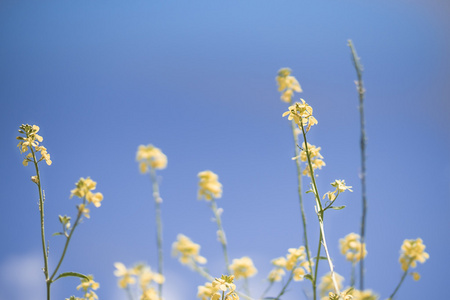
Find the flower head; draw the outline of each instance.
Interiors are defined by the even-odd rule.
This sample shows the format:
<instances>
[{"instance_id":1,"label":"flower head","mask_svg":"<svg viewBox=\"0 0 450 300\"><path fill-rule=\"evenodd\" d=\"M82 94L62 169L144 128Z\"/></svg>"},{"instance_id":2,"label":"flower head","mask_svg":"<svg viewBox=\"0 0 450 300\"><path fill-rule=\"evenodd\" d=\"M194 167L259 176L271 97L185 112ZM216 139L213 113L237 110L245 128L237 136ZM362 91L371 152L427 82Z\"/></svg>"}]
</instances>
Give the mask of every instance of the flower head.
<instances>
[{"instance_id":1,"label":"flower head","mask_svg":"<svg viewBox=\"0 0 450 300\"><path fill-rule=\"evenodd\" d=\"M198 198L200 199L204 198L206 201L210 201L213 198L221 198L222 194L222 184L218 180L218 175L208 170L207 171L203 171L198 174L199 180L199 185Z\"/></svg>"},{"instance_id":2,"label":"flower head","mask_svg":"<svg viewBox=\"0 0 450 300\"><path fill-rule=\"evenodd\" d=\"M336 180L330 184L337 189L334 190L336 191L330 191L328 192L323 195L323 199L328 198L329 201L332 202L336 199L339 194L346 191L347 190L351 192L353 192L351 188L353 187L351 186L346 186L345 184L345 180Z\"/></svg>"},{"instance_id":3,"label":"flower head","mask_svg":"<svg viewBox=\"0 0 450 300\"><path fill-rule=\"evenodd\" d=\"M77 291L78 290L82 289L84 292L84 299L89 300L97 300L98 298L97 294L93 291L98 289L100 285L96 282L93 280L93 276L88 276L88 279L83 278L82 280L81 278L81 284L77 287Z\"/></svg>"},{"instance_id":4,"label":"flower head","mask_svg":"<svg viewBox=\"0 0 450 300\"><path fill-rule=\"evenodd\" d=\"M51 158L50 160L50 155L45 147L39 145L39 143L43 141L43 137L36 133L40 130L39 126L35 125L22 124L18 132L25 136L19 136L16 138L20 141L17 146L22 154L30 150L31 152L27 154L23 161L23 165L27 166L29 162L34 161L37 163L43 160L47 161L46 162L48 166L52 164ZM35 152L40 152L41 158L36 161Z\"/></svg>"},{"instance_id":5,"label":"flower head","mask_svg":"<svg viewBox=\"0 0 450 300\"><path fill-rule=\"evenodd\" d=\"M401 251L399 261L401 265L402 270L405 271L410 267L415 268L417 265L417 261L423 263L429 258L429 254L425 250L426 246L423 243L422 239L419 238L415 240L404 240L404 241L401 247ZM417 279L417 274L416 277Z\"/></svg>"},{"instance_id":6,"label":"flower head","mask_svg":"<svg viewBox=\"0 0 450 300\"><path fill-rule=\"evenodd\" d=\"M367 253L365 243L361 244L359 235L355 233L350 233L342 239L339 240L340 244L341 253L345 256L347 260L352 262L355 263L359 261L363 258L366 257ZM362 253L361 251L362 248Z\"/></svg>"},{"instance_id":7,"label":"flower head","mask_svg":"<svg viewBox=\"0 0 450 300\"><path fill-rule=\"evenodd\" d=\"M300 154L300 160L303 162L307 162L308 160L306 149L308 149L309 156L311 161L311 163L313 170L320 169L327 164L323 161L323 157L320 153L321 147L317 147L314 145L307 143L308 144L303 143L302 146L302 150ZM311 176L311 174L309 164L307 164L305 169L303 171L303 175L310 176Z\"/></svg>"},{"instance_id":8,"label":"flower head","mask_svg":"<svg viewBox=\"0 0 450 300\"><path fill-rule=\"evenodd\" d=\"M297 102L290 106L289 105L289 110L282 114L283 118L288 115L288 120L293 120L300 127L298 128L306 127L306 132L308 132L311 126L319 123L312 115L313 111L312 107L306 103L303 99L299 99L303 102Z\"/></svg>"},{"instance_id":9,"label":"flower head","mask_svg":"<svg viewBox=\"0 0 450 300\"><path fill-rule=\"evenodd\" d=\"M183 264L192 265L196 265L197 263L201 264L205 264L207 260L203 257L199 255L200 250L201 246L193 242L186 236L179 234L177 237L177 241L173 243L172 248L172 256L179 256L179 261Z\"/></svg>"},{"instance_id":10,"label":"flower head","mask_svg":"<svg viewBox=\"0 0 450 300\"><path fill-rule=\"evenodd\" d=\"M239 259L233 259L233 261L231 265L230 264L230 269L232 270L234 275L236 279L242 278L246 278L254 276L257 272L257 270L254 266L252 259L246 256Z\"/></svg>"},{"instance_id":11,"label":"flower head","mask_svg":"<svg viewBox=\"0 0 450 300\"><path fill-rule=\"evenodd\" d=\"M128 285L135 284L136 280L134 276L136 275L136 271L133 268L129 269L122 263L118 262L117 261L114 265L116 269L114 272L114 276L119 277L118 285L119 287L124 289L128 287Z\"/></svg>"},{"instance_id":12,"label":"flower head","mask_svg":"<svg viewBox=\"0 0 450 300\"><path fill-rule=\"evenodd\" d=\"M70 197L76 196L80 198L85 198L88 203L93 203L95 207L100 207L101 205L101 201L103 200L103 196L102 193L96 192L98 193L92 193L92 192L96 187L97 183L88 177L89 178L80 178L80 179L76 184L76 188L71 191L71 195Z\"/></svg>"},{"instance_id":13,"label":"flower head","mask_svg":"<svg viewBox=\"0 0 450 300\"><path fill-rule=\"evenodd\" d=\"M301 86L295 77L290 75L292 71L288 68L283 68L281 69L280 69L276 78L276 81L278 85L278 91L282 92L281 99L281 100L285 102L290 103L294 94L294 90L296 92L302 92Z\"/></svg>"},{"instance_id":14,"label":"flower head","mask_svg":"<svg viewBox=\"0 0 450 300\"><path fill-rule=\"evenodd\" d=\"M233 284L234 279L234 275L226 276L228 275L222 275L221 278L215 278L215 279L212 283L212 287L218 290L212 295L211 299L214 300L222 299L229 300L239 300L239 297L235 292L236 287L234 283ZM221 291L224 295L223 299L220 293Z\"/></svg>"},{"instance_id":15,"label":"flower head","mask_svg":"<svg viewBox=\"0 0 450 300\"><path fill-rule=\"evenodd\" d=\"M319 285L319 289L321 297L327 296L329 292L333 292L334 290L334 284L332 279L331 272L330 272L322 277L321 276L321 281ZM343 285L344 278L340 275L334 271L334 275L339 289L341 290ZM327 299L329 298L324 298Z\"/></svg>"},{"instance_id":16,"label":"flower head","mask_svg":"<svg viewBox=\"0 0 450 300\"><path fill-rule=\"evenodd\" d=\"M158 148L154 146L150 144L146 146L141 144L138 148L136 159L139 163L139 168L142 173L147 173L149 170L149 168L160 169L165 169L167 166L167 156Z\"/></svg>"}]
</instances>

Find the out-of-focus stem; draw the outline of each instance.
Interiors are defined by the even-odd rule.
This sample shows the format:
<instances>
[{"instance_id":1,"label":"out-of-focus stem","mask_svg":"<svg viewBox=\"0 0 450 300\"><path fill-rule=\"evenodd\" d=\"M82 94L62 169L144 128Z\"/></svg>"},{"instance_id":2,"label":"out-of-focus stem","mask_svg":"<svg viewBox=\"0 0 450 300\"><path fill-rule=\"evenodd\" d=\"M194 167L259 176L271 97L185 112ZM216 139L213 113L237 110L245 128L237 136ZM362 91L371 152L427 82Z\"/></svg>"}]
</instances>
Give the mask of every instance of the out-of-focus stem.
<instances>
[{"instance_id":1,"label":"out-of-focus stem","mask_svg":"<svg viewBox=\"0 0 450 300\"><path fill-rule=\"evenodd\" d=\"M155 203L155 213L157 232L157 240L158 262L158 273L163 275L163 240L161 210L161 204L162 200L160 196L159 190L159 186L157 180L155 169L151 166L150 171L153 189L153 196ZM163 284L159 282L158 289L159 299L162 299L162 292Z\"/></svg>"},{"instance_id":2,"label":"out-of-focus stem","mask_svg":"<svg viewBox=\"0 0 450 300\"><path fill-rule=\"evenodd\" d=\"M393 300L395 295L401 286L403 282L406 277L407 273L408 275L409 265L408 268L403 274L400 281L397 286L393 292L387 300Z\"/></svg>"},{"instance_id":3,"label":"out-of-focus stem","mask_svg":"<svg viewBox=\"0 0 450 300\"><path fill-rule=\"evenodd\" d=\"M227 247L226 235L223 229L220 213L218 210L216 202L214 197L211 197L211 207L213 211L218 228L218 234L219 240L222 246L226 268L228 274L232 274L229 266L229 261Z\"/></svg>"},{"instance_id":4,"label":"out-of-focus stem","mask_svg":"<svg viewBox=\"0 0 450 300\"><path fill-rule=\"evenodd\" d=\"M361 248L360 250L362 254L365 241L365 233L367 210L366 183L366 134L365 130L364 107L364 97L365 91L362 78L363 67L360 62L360 58L358 57L355 49L351 40L348 40L348 45L351 50L353 63L357 74L357 89L359 96L360 129L361 131L360 143L361 153L361 171L360 178L361 176L362 199L362 207L361 230ZM364 257L365 256L361 255L360 266L360 290L364 290Z\"/></svg>"}]
</instances>

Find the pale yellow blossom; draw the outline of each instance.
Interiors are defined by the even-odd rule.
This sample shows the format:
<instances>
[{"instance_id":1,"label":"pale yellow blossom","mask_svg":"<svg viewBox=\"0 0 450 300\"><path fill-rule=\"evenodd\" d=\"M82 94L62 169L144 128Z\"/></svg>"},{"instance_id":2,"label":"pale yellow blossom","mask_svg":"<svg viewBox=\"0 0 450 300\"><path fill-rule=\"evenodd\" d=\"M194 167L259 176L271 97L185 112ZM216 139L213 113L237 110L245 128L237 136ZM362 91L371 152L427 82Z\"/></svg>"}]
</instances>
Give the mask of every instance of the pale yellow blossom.
<instances>
[{"instance_id":1,"label":"pale yellow blossom","mask_svg":"<svg viewBox=\"0 0 450 300\"><path fill-rule=\"evenodd\" d=\"M150 168L159 169L163 169L167 167L167 156L158 148L154 146L150 144L146 146L144 145L140 145L137 152L136 159L139 163L139 168L141 173L147 173Z\"/></svg>"},{"instance_id":2,"label":"pale yellow blossom","mask_svg":"<svg viewBox=\"0 0 450 300\"><path fill-rule=\"evenodd\" d=\"M335 289L333 281L331 276L331 272L328 273L322 277L319 286L320 296L322 297L326 297L330 292L334 292ZM343 285L344 278L340 275L338 273L334 272L335 279L339 289L340 290L342 289ZM327 298L321 298L324 299L329 299Z\"/></svg>"},{"instance_id":3,"label":"pale yellow blossom","mask_svg":"<svg viewBox=\"0 0 450 300\"><path fill-rule=\"evenodd\" d=\"M53 164L50 158L50 154L46 151L48 150L43 146L38 144L44 140L41 136L36 133L41 129L36 125L32 125L24 124L20 126L19 133L26 136L19 136L16 138L20 141L17 146L22 154L28 151L32 148L35 148L31 152L27 154L22 163L25 166L27 166L29 162L34 161L33 154L32 153L40 152L41 156L39 160L35 161L37 163L43 160L47 161L45 162L49 165Z\"/></svg>"},{"instance_id":4,"label":"pale yellow blossom","mask_svg":"<svg viewBox=\"0 0 450 300\"><path fill-rule=\"evenodd\" d=\"M222 194L222 184L218 180L218 175L209 170L198 173L199 181L199 185L198 198L201 199L203 198L208 201L212 200L212 198L221 198Z\"/></svg>"},{"instance_id":5,"label":"pale yellow blossom","mask_svg":"<svg viewBox=\"0 0 450 300\"><path fill-rule=\"evenodd\" d=\"M305 144L304 142L302 145L302 150L300 153L300 160L304 162L308 162L308 160L306 150L308 147L308 150L313 170L314 172L316 169L320 169L327 164L323 161L323 157L320 153L321 147L317 147L314 145L307 143L307 147L306 148ZM305 169L304 169L302 174L304 175L311 176L310 167L309 168L309 163L307 163Z\"/></svg>"},{"instance_id":6,"label":"pale yellow blossom","mask_svg":"<svg viewBox=\"0 0 450 300\"><path fill-rule=\"evenodd\" d=\"M294 90L296 92L302 92L301 86L295 77L290 75L292 71L288 68L282 68L284 69L280 69L276 78L276 81L278 85L278 89L281 93L282 91L281 100L288 103L290 103L291 102L294 94Z\"/></svg>"},{"instance_id":7,"label":"pale yellow blossom","mask_svg":"<svg viewBox=\"0 0 450 300\"><path fill-rule=\"evenodd\" d=\"M288 115L288 120L293 120L300 127L306 127L306 131L307 133L312 125L318 124L318 122L313 116L313 110L311 106L306 103L302 98L301 103L297 102L290 106L286 112L282 116L284 117Z\"/></svg>"},{"instance_id":8,"label":"pale yellow blossom","mask_svg":"<svg viewBox=\"0 0 450 300\"><path fill-rule=\"evenodd\" d=\"M415 240L404 240L404 241L401 247L401 252L399 260L402 270L405 271L410 267L414 268L417 266L417 262L423 263L429 258L429 254L425 250L426 246L423 243L422 239L419 238Z\"/></svg>"},{"instance_id":9,"label":"pale yellow blossom","mask_svg":"<svg viewBox=\"0 0 450 300\"><path fill-rule=\"evenodd\" d=\"M367 255L366 246L365 244L361 244L359 235L355 233L351 233L347 235L344 238L339 240L340 244L341 253L345 256L347 260L352 262L355 263L359 261ZM361 251L362 248L362 253Z\"/></svg>"},{"instance_id":10,"label":"pale yellow blossom","mask_svg":"<svg viewBox=\"0 0 450 300\"><path fill-rule=\"evenodd\" d=\"M127 269L125 265L123 263L117 262L113 264L116 268L115 272L114 270L114 275L119 278L118 285L119 287L124 289L128 287L128 285L134 284L136 281L135 277L136 273L134 269Z\"/></svg>"},{"instance_id":11,"label":"pale yellow blossom","mask_svg":"<svg viewBox=\"0 0 450 300\"><path fill-rule=\"evenodd\" d=\"M172 256L178 256L180 263L190 265L199 263L200 264L204 264L207 262L206 258L199 255L200 250L201 246L193 242L186 236L179 234L177 237L177 241L172 244Z\"/></svg>"},{"instance_id":12,"label":"pale yellow blossom","mask_svg":"<svg viewBox=\"0 0 450 300\"><path fill-rule=\"evenodd\" d=\"M230 264L230 269L232 270L234 275L236 279L243 278L248 278L253 276L257 273L257 269L255 267L251 258L246 256L239 259L233 259L233 261L231 265Z\"/></svg>"}]
</instances>

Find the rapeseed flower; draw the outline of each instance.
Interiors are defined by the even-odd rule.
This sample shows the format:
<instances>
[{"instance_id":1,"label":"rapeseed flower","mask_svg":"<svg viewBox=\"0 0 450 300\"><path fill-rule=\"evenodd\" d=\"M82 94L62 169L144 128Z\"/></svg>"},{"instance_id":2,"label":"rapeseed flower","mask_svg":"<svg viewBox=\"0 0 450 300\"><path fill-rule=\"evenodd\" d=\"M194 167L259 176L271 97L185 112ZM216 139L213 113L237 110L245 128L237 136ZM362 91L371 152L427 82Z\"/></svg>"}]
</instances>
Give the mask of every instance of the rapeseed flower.
<instances>
[{"instance_id":1,"label":"rapeseed flower","mask_svg":"<svg viewBox=\"0 0 450 300\"><path fill-rule=\"evenodd\" d=\"M198 173L199 180L199 184L198 199L202 199L203 198L207 201L209 201L213 198L221 198L222 194L222 184L218 180L218 175L211 171L207 170Z\"/></svg>"},{"instance_id":2,"label":"rapeseed flower","mask_svg":"<svg viewBox=\"0 0 450 300\"><path fill-rule=\"evenodd\" d=\"M417 266L417 262L423 263L429 258L429 254L425 250L426 246L423 243L422 239L419 238L415 240L411 240L405 239L401 247L401 251L399 261L401 265L402 270L406 272L409 267L415 268ZM417 280L421 277L416 271L414 275L413 273L413 278Z\"/></svg>"},{"instance_id":3,"label":"rapeseed flower","mask_svg":"<svg viewBox=\"0 0 450 300\"><path fill-rule=\"evenodd\" d=\"M288 120L293 120L300 127L306 127L306 131L307 133L312 125L318 124L318 122L313 116L313 110L311 106L306 103L303 99L299 99L303 102L297 102L290 106L286 112L282 116L284 117L288 115Z\"/></svg>"},{"instance_id":4,"label":"rapeseed flower","mask_svg":"<svg viewBox=\"0 0 450 300\"><path fill-rule=\"evenodd\" d=\"M327 197L330 202L333 202L341 192L345 192L347 190L353 193L352 186L346 186L345 181L346 180L336 180L330 184L337 189L334 190L336 191L330 191L326 193L323 195L323 199L325 199Z\"/></svg>"},{"instance_id":5,"label":"rapeseed flower","mask_svg":"<svg viewBox=\"0 0 450 300\"><path fill-rule=\"evenodd\" d=\"M321 296L323 300L328 300L327 296L330 292L334 292L335 287L334 286L333 280L331 276L331 272L329 272L322 277L321 276L321 281L319 285L320 296ZM341 290L343 285L344 278L340 275L338 273L334 272L334 274L338 288Z\"/></svg>"},{"instance_id":6,"label":"rapeseed flower","mask_svg":"<svg viewBox=\"0 0 450 300\"><path fill-rule=\"evenodd\" d=\"M360 238L359 234L354 233L350 233L342 239L339 240L340 244L341 253L345 256L347 260L353 262L351 263L355 263L359 261L363 258L366 257L367 253L365 243L361 245ZM361 251L361 247L362 249L362 254Z\"/></svg>"},{"instance_id":7,"label":"rapeseed flower","mask_svg":"<svg viewBox=\"0 0 450 300\"><path fill-rule=\"evenodd\" d=\"M101 205L101 201L103 200L103 196L102 193L96 192L98 193L92 193L91 191L95 189L97 183L89 178L80 178L80 179L76 184L76 188L71 191L71 195L70 197L71 199L74 195L80 198L84 198L86 199L88 203L93 203L95 207L100 207Z\"/></svg>"},{"instance_id":8,"label":"rapeseed flower","mask_svg":"<svg viewBox=\"0 0 450 300\"><path fill-rule=\"evenodd\" d=\"M147 173L149 170L149 168L158 169L165 169L167 166L167 156L158 148L154 146L150 144L146 146L141 144L138 148L136 159L139 163L139 168L141 173Z\"/></svg>"},{"instance_id":9,"label":"rapeseed flower","mask_svg":"<svg viewBox=\"0 0 450 300\"><path fill-rule=\"evenodd\" d=\"M370 290L366 290L362 291L355 289L354 289L350 292L352 296L352 300L378 300L379 298L379 296L372 291Z\"/></svg>"},{"instance_id":10,"label":"rapeseed flower","mask_svg":"<svg viewBox=\"0 0 450 300\"><path fill-rule=\"evenodd\" d=\"M234 275L236 279L243 278L248 278L253 276L257 273L257 269L255 267L251 258L246 256L239 259L233 259L233 261L231 265L230 264L230 269L232 270Z\"/></svg>"},{"instance_id":11,"label":"rapeseed flower","mask_svg":"<svg viewBox=\"0 0 450 300\"><path fill-rule=\"evenodd\" d=\"M199 255L199 253L201 246L193 242L186 236L179 234L177 237L177 241L173 243L172 248L172 256L179 256L179 261L183 264L192 265L192 264L196 265L197 263L201 264L205 264L207 262L206 258Z\"/></svg>"},{"instance_id":12,"label":"rapeseed flower","mask_svg":"<svg viewBox=\"0 0 450 300\"><path fill-rule=\"evenodd\" d=\"M43 146L39 146L39 143L43 141L43 137L36 133L40 130L39 126L35 125L22 124L18 132L26 136L19 136L16 138L20 141L17 146L22 154L34 148L33 152L40 152L41 156L37 163L43 160L46 160L47 165L53 164L50 158L50 154L46 151L48 150ZM33 161L33 155L30 151L26 156L23 161L23 165L27 166L29 162Z\"/></svg>"},{"instance_id":13,"label":"rapeseed flower","mask_svg":"<svg viewBox=\"0 0 450 300\"><path fill-rule=\"evenodd\" d=\"M307 146L313 170L320 169L327 164L323 161L323 157L320 153L321 147L317 147L308 143L307 142ZM300 153L300 160L303 162L307 162L308 160L307 156L305 143L303 143L302 146L302 150ZM311 176L311 174L309 164L307 164L305 169L304 169L302 174L304 175Z\"/></svg>"},{"instance_id":14,"label":"rapeseed flower","mask_svg":"<svg viewBox=\"0 0 450 300\"><path fill-rule=\"evenodd\" d=\"M302 92L301 86L295 77L290 75L292 71L288 68L283 68L281 69L280 69L276 78L276 81L278 85L278 91L282 92L281 99L281 100L285 102L290 103L294 94L294 90L296 92Z\"/></svg>"},{"instance_id":15,"label":"rapeseed flower","mask_svg":"<svg viewBox=\"0 0 450 300\"><path fill-rule=\"evenodd\" d=\"M136 280L134 276L136 275L136 271L134 268L128 269L123 263L117 262L113 264L116 268L115 272L114 270L114 275L119 278L118 285L119 287L125 289L130 285L135 284Z\"/></svg>"},{"instance_id":16,"label":"rapeseed flower","mask_svg":"<svg viewBox=\"0 0 450 300\"><path fill-rule=\"evenodd\" d=\"M222 275L221 278L215 278L215 279L212 283L212 287L218 290L212 295L211 299L214 300L224 299L225 300L239 300L239 297L235 292L236 287L234 283L233 284L234 279L234 275L226 276L228 275ZM222 295L219 293L222 292Z\"/></svg>"},{"instance_id":17,"label":"rapeseed flower","mask_svg":"<svg viewBox=\"0 0 450 300\"><path fill-rule=\"evenodd\" d=\"M81 284L77 287L77 291L78 290L82 289L84 292L84 299L89 300L97 300L98 298L97 294L93 291L98 289L100 285L96 282L94 281L92 276L88 276L89 279L81 279Z\"/></svg>"}]
</instances>

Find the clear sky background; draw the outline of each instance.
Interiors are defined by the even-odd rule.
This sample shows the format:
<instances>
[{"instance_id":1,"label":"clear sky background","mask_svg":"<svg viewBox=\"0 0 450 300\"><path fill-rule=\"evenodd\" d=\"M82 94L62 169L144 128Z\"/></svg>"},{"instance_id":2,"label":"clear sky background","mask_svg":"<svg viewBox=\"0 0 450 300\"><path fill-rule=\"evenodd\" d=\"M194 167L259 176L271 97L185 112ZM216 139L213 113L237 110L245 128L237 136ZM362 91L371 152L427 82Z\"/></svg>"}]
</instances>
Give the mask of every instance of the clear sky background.
<instances>
[{"instance_id":1,"label":"clear sky background","mask_svg":"<svg viewBox=\"0 0 450 300\"><path fill-rule=\"evenodd\" d=\"M225 189L218 203L224 210L223 218L231 259L251 255L259 273L249 282L256 297L265 287L271 259L285 255L288 248L303 244L296 184L292 137L288 120L280 116L288 107L280 99L274 79L279 68L290 67L305 91L301 96L312 106L319 123L310 130L309 141L321 147L327 166L318 173L320 194L330 190L329 182L343 178L355 191L341 196L339 202L348 208L326 215L325 229L337 272L349 282L350 266L339 253L338 241L348 233L359 232L361 206L358 102L354 82L356 77L346 40L352 38L365 68L368 184L367 267L366 285L386 299L400 280L399 249L404 239L422 238L431 258L416 269L423 277L416 283L408 276L397 299L435 299L448 295L450 160L450 84L450 3L444 0L416 1L83 1L1 1L0 8L0 174L1 196L0 300L45 299L36 186L29 180L34 168L22 166L22 156L16 146L17 128L24 123L38 125L54 164L49 167L41 163L42 182L46 195L46 227L53 268L61 250L63 238L50 236L60 229L58 214L75 215L76 199L68 199L77 179L89 176L98 182L97 190L105 195L101 208L91 210L91 218L78 227L61 270L93 274L101 286L97 293L103 300L124 300L126 294L117 287L113 263L119 261L129 265L142 260L156 268L155 222L149 177L139 174L135 156L138 145L152 143L168 155L168 168L159 172L163 205L166 299L196 299L197 287L206 281L170 256L171 244L181 232L202 245L201 254L208 258L208 268L217 277L225 270L220 245L216 240L215 229L207 203L197 200L197 173L208 169L217 173ZM316 249L319 231L312 198L307 194L305 202L312 249ZM77 279L64 279L53 284L53 299L62 299L76 293ZM284 299L300 299L310 282L294 283ZM322 275L329 269L323 262L319 271ZM269 295L273 295L281 289L277 285Z\"/></svg>"}]
</instances>

